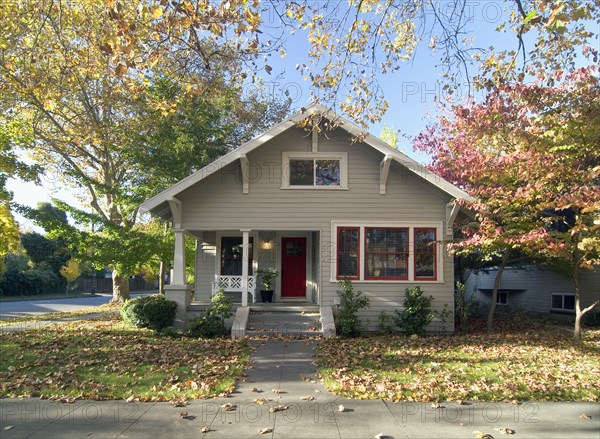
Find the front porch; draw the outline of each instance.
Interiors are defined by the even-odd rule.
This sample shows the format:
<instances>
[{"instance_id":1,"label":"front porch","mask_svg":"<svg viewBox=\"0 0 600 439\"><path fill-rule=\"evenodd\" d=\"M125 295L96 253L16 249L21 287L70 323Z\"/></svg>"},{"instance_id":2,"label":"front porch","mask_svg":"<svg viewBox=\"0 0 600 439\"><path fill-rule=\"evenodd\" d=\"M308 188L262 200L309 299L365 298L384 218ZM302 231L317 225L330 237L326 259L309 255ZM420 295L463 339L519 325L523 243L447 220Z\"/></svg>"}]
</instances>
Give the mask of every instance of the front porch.
<instances>
[{"instance_id":1,"label":"front porch","mask_svg":"<svg viewBox=\"0 0 600 439\"><path fill-rule=\"evenodd\" d=\"M235 308L242 307L251 307L255 310L262 309L278 310L282 307L289 311L301 310L307 306L318 307L320 303L320 232L315 230L218 230L204 231L175 229L176 238L172 284L166 288L167 299L176 301L178 305L176 325L181 328L185 327L188 321L209 305L213 296L220 290L233 299ZM184 234L196 238L195 269L195 281L193 285L185 285L185 255L183 241ZM258 273L260 269L278 271L272 285L273 294L272 303L264 303L261 298L262 280Z\"/></svg>"},{"instance_id":2,"label":"front porch","mask_svg":"<svg viewBox=\"0 0 600 439\"><path fill-rule=\"evenodd\" d=\"M245 306L263 303L260 291L265 289L259 274L261 270L275 270L277 274L272 283L273 296L272 303L287 306L297 304L320 304L320 298L319 231L229 230L211 231L195 232L197 243L195 267L194 302L209 303L211 298L220 289L238 305Z\"/></svg>"}]
</instances>

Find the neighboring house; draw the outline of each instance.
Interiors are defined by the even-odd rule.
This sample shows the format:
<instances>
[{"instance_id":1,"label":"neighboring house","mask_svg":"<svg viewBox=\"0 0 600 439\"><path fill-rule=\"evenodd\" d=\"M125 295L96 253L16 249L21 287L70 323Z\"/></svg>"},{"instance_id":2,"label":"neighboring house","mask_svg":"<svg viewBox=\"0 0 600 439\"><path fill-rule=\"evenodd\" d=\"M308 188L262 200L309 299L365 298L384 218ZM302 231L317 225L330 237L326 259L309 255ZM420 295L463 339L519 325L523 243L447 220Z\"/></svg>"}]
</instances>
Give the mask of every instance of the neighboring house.
<instances>
[{"instance_id":1,"label":"neighboring house","mask_svg":"<svg viewBox=\"0 0 600 439\"><path fill-rule=\"evenodd\" d=\"M529 311L544 313L554 313L575 314L575 292L573 280L547 268L532 265L524 268L507 268L501 278L497 304L514 308L519 308ZM466 281L466 293L473 299L485 304L490 304L497 269L472 273ZM581 307L585 308L600 299L600 269L591 270L583 269L580 272L580 289Z\"/></svg>"},{"instance_id":2,"label":"neighboring house","mask_svg":"<svg viewBox=\"0 0 600 439\"><path fill-rule=\"evenodd\" d=\"M260 299L260 288L255 275L258 269L275 268L280 274L275 280L275 301L283 306L306 302L328 308L337 303L338 281L346 275L352 279L356 290L362 290L370 299L370 308L360 316L375 327L380 310L391 312L402 307L406 288L420 285L426 294L434 297L433 307L440 310L446 305L453 310L453 260L445 251L444 241L452 236L452 225L459 211L456 199L471 199L467 194L372 135L362 135L359 127L318 105L312 105L145 202L140 209L172 221L176 237L173 280L167 291L168 298L178 301L178 324L183 325L190 302L190 288L185 285L183 235L187 234L197 239L195 289L195 300L207 303L216 289L222 287L245 307ZM336 122L339 127L328 131L300 127L312 114L321 114L326 120ZM446 330L452 330L451 318Z\"/></svg>"}]
</instances>

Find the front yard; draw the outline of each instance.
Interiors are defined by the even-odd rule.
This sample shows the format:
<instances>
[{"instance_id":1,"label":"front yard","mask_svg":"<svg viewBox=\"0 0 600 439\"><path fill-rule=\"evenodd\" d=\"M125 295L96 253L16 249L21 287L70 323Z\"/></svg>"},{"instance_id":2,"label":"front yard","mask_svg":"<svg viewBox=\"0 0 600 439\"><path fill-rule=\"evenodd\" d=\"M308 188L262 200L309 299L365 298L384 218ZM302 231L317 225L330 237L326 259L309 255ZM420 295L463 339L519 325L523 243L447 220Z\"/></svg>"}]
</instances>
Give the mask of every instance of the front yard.
<instances>
[{"instance_id":1,"label":"front yard","mask_svg":"<svg viewBox=\"0 0 600 439\"><path fill-rule=\"evenodd\" d=\"M76 397L96 399L133 399L141 401L162 401L177 398L204 398L232 392L237 379L241 377L249 357L250 348L243 342L226 339L206 340L187 338L177 339L157 336L152 331L127 327L118 315L108 314L101 319L57 324L34 330L0 334L0 397L15 397L38 396L65 400Z\"/></svg>"},{"instance_id":2,"label":"front yard","mask_svg":"<svg viewBox=\"0 0 600 439\"><path fill-rule=\"evenodd\" d=\"M526 400L573 401L598 401L600 397L600 330L587 330L585 345L578 347L572 345L570 331L550 325L521 322L502 326L495 335L481 333L466 335L432 336L413 340L402 335L384 336L341 340L335 339L324 340L320 346L318 355L321 374L328 389L340 395L361 399L381 398L396 401L522 401Z\"/></svg>"}]
</instances>

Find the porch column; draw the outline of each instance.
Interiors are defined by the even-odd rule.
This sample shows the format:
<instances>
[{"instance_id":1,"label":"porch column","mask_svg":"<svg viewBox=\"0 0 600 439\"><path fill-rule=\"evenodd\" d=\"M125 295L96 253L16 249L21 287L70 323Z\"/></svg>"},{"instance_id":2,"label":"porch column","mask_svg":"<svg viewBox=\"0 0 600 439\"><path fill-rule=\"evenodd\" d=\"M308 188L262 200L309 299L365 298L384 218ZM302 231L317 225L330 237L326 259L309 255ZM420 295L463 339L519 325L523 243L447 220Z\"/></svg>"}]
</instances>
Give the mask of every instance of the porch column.
<instances>
[{"instance_id":1,"label":"porch column","mask_svg":"<svg viewBox=\"0 0 600 439\"><path fill-rule=\"evenodd\" d=\"M181 202L175 198L168 201L173 215L173 230L175 234L175 240L173 264L173 273L170 284L165 286L165 299L173 301L177 303L176 317L173 325L178 329L185 330L187 325L187 309L191 302L191 286L187 285L185 257L185 249L184 230L181 226Z\"/></svg>"},{"instance_id":2,"label":"porch column","mask_svg":"<svg viewBox=\"0 0 600 439\"><path fill-rule=\"evenodd\" d=\"M171 280L171 284L178 285L186 285L186 271L185 250L184 231L181 229L174 229L175 235L174 255L173 264L173 279Z\"/></svg>"},{"instance_id":3,"label":"porch column","mask_svg":"<svg viewBox=\"0 0 600 439\"><path fill-rule=\"evenodd\" d=\"M242 260L242 306L247 308L248 304L248 275L249 247L249 230L241 230L243 235L243 240L242 245L243 249Z\"/></svg>"}]
</instances>

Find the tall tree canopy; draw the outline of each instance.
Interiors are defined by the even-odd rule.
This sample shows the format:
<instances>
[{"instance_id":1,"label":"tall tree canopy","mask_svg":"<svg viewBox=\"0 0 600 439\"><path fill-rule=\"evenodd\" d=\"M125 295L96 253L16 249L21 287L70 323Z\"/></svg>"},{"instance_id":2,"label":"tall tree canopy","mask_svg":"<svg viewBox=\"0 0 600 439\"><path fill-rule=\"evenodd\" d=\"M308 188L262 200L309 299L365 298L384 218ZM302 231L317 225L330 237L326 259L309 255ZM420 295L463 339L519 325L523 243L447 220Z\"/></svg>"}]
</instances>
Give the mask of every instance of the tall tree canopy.
<instances>
[{"instance_id":1,"label":"tall tree canopy","mask_svg":"<svg viewBox=\"0 0 600 439\"><path fill-rule=\"evenodd\" d=\"M223 53L222 62L208 65L197 57L187 59L182 51L183 40L169 46L163 45L160 52L146 52L160 39L153 21L161 17L151 3L115 3L91 0L64 2L44 0L14 3L11 8L0 8L0 25L3 31L0 37L0 126L10 127L14 145L27 152L45 173L52 173L65 184L80 190L82 201L92 212L77 211L62 204L79 221L96 232L78 245L79 252L84 252L84 246L110 249L109 263L113 268L115 300L127 296L126 275L149 256L143 245L143 232L137 228L138 206L141 201L222 154L233 145L282 117L287 111L288 101L277 102L244 91L240 82L233 79L239 74L243 58L236 53ZM211 38L199 37L194 46L197 51L216 49ZM135 19L124 28L124 17ZM70 239L84 234L72 231ZM171 38L176 38L172 30L165 30Z\"/></svg>"},{"instance_id":2,"label":"tall tree canopy","mask_svg":"<svg viewBox=\"0 0 600 439\"><path fill-rule=\"evenodd\" d=\"M551 262L558 261L569 268L575 282L576 315L575 340L580 341L580 318L598 303L581 309L578 276L579 270L600 265L600 120L600 83L595 66L580 69L562 77L557 73L558 84L551 86L540 83L526 84L515 82L491 89L484 102L458 106L418 136L414 146L429 153L433 156L432 169L447 179L463 188L477 199L469 208L475 211L478 221L475 228L465 228L466 238L454 246L460 249L484 249L488 251L519 249Z\"/></svg>"}]
</instances>

